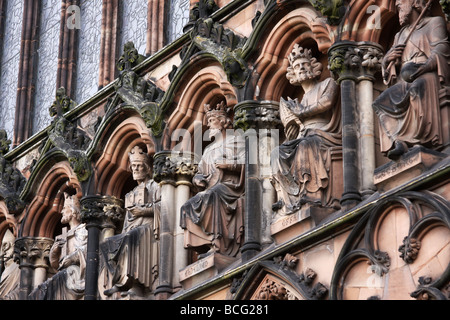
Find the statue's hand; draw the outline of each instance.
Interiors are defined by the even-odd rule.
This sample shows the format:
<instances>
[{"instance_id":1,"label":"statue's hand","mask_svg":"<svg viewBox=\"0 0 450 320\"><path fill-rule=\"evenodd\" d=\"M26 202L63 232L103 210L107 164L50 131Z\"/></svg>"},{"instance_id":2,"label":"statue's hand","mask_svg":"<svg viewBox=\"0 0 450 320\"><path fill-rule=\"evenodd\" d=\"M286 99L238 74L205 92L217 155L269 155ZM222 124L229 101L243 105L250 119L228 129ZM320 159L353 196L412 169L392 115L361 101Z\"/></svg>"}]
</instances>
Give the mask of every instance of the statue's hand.
<instances>
[{"instance_id":1,"label":"statue's hand","mask_svg":"<svg viewBox=\"0 0 450 320\"><path fill-rule=\"evenodd\" d=\"M151 208L149 208L141 206L137 206L130 208L130 212L131 212L133 216L138 217L146 216Z\"/></svg>"},{"instance_id":2,"label":"statue's hand","mask_svg":"<svg viewBox=\"0 0 450 320\"><path fill-rule=\"evenodd\" d=\"M402 56L406 45L402 44L399 44L394 47L386 54L385 61L388 64L392 63L390 62L395 62L401 59Z\"/></svg>"},{"instance_id":3,"label":"statue's hand","mask_svg":"<svg viewBox=\"0 0 450 320\"><path fill-rule=\"evenodd\" d=\"M71 254L62 258L58 270L64 269L72 265L76 265L79 264L79 259L77 254Z\"/></svg>"},{"instance_id":4,"label":"statue's hand","mask_svg":"<svg viewBox=\"0 0 450 320\"><path fill-rule=\"evenodd\" d=\"M204 175L199 174L199 175L194 176L193 180L193 184L198 187L202 188L206 188L207 184L207 180L206 180Z\"/></svg>"}]
</instances>

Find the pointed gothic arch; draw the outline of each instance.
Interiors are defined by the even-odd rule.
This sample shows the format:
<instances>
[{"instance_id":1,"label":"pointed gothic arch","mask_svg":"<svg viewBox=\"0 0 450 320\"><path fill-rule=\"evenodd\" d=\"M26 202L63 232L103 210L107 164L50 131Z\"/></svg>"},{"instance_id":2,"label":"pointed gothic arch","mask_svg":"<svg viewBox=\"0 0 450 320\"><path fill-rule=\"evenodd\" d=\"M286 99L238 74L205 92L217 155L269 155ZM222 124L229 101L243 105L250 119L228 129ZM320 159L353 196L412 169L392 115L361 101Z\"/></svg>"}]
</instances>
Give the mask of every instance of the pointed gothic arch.
<instances>
[{"instance_id":1,"label":"pointed gothic arch","mask_svg":"<svg viewBox=\"0 0 450 320\"><path fill-rule=\"evenodd\" d=\"M35 194L26 196L29 200L29 204L26 209L26 214L24 218L24 222L21 226L20 237L40 237L53 238L56 234L60 233L59 226L61 216L61 212L64 202L64 192L76 193L80 199L83 191L76 175L71 167L69 162L60 151L49 152L46 156L47 160L43 163L39 170L41 173L36 175L32 182L31 190L36 190ZM55 162L50 160L55 158Z\"/></svg>"},{"instance_id":2,"label":"pointed gothic arch","mask_svg":"<svg viewBox=\"0 0 450 320\"><path fill-rule=\"evenodd\" d=\"M194 137L194 133L197 125L203 123L204 109L205 104L215 105L223 101L226 103L227 107L232 108L237 102L237 94L235 89L228 80L227 75L219 61L207 54L198 54L194 62L193 60L183 73L182 77L178 82L177 87L172 103L174 109L167 121L167 136L164 137L170 141L165 141L163 145L170 146L170 150L179 143L183 136L182 145L183 150L193 150L194 140L186 137ZM177 129L184 131L177 132Z\"/></svg>"},{"instance_id":3,"label":"pointed gothic arch","mask_svg":"<svg viewBox=\"0 0 450 320\"><path fill-rule=\"evenodd\" d=\"M279 101L282 96L289 95L293 89L288 87L289 82L286 78L286 72L288 65L287 57L295 44L312 49L315 56L319 56L319 61L326 66L327 62L326 54L333 41L333 34L330 30L323 17L315 10L308 5L300 7L286 13L275 25L272 29L267 31L268 35L263 44L255 63L253 78L257 88L253 94L252 99L260 100ZM325 67L323 76L327 76L327 71Z\"/></svg>"}]
</instances>

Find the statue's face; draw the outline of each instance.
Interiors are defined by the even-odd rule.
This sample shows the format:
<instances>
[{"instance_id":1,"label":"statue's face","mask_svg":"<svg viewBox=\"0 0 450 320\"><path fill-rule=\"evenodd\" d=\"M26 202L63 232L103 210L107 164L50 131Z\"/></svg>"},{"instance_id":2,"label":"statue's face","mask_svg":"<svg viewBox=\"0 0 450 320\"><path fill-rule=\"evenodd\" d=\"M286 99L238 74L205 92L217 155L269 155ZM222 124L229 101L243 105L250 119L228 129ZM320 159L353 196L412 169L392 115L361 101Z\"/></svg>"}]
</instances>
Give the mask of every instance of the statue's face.
<instances>
[{"instance_id":1,"label":"statue's face","mask_svg":"<svg viewBox=\"0 0 450 320\"><path fill-rule=\"evenodd\" d=\"M142 162L138 161L136 161L131 163L131 167L133 178L134 180L138 181L142 181L146 179L146 178L149 174L147 166Z\"/></svg>"},{"instance_id":2,"label":"statue's face","mask_svg":"<svg viewBox=\"0 0 450 320\"><path fill-rule=\"evenodd\" d=\"M223 124L219 117L211 116L210 116L207 121L207 125L209 129L209 138L211 138L215 136L220 133L223 129Z\"/></svg>"},{"instance_id":3,"label":"statue's face","mask_svg":"<svg viewBox=\"0 0 450 320\"><path fill-rule=\"evenodd\" d=\"M401 26L403 26L409 23L410 22L409 20L411 15L413 11L413 1L411 0L396 0L396 6L398 11L399 21Z\"/></svg>"},{"instance_id":4,"label":"statue's face","mask_svg":"<svg viewBox=\"0 0 450 320\"><path fill-rule=\"evenodd\" d=\"M66 199L61 213L62 213L61 223L64 224L68 224L74 216L73 203L70 199Z\"/></svg>"},{"instance_id":5,"label":"statue's face","mask_svg":"<svg viewBox=\"0 0 450 320\"><path fill-rule=\"evenodd\" d=\"M296 83L300 83L307 80L313 79L314 77L313 71L310 60L306 58L302 58L295 60L293 64L292 65L292 70L293 76L291 80L289 81Z\"/></svg>"}]
</instances>

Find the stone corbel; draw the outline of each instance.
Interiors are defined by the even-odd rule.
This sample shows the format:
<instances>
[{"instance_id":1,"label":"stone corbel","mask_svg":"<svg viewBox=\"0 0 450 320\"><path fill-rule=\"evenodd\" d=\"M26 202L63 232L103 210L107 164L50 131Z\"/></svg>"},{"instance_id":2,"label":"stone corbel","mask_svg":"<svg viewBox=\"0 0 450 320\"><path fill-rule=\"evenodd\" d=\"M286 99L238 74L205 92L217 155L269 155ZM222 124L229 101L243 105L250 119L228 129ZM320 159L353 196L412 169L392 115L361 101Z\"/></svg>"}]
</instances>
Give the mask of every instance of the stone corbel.
<instances>
[{"instance_id":1,"label":"stone corbel","mask_svg":"<svg viewBox=\"0 0 450 320\"><path fill-rule=\"evenodd\" d=\"M131 107L136 109L140 114L146 123L147 127L151 129L154 136L159 137L163 131L163 111L160 104L165 92L160 89L152 82L139 75L132 69L142 62L145 57L139 54L135 48L133 42L127 42L124 47L124 52L117 62L117 68L121 73L118 80L114 86L118 97L123 101L119 106L122 107ZM106 110L106 119L114 110L110 105L108 110Z\"/></svg>"},{"instance_id":2,"label":"stone corbel","mask_svg":"<svg viewBox=\"0 0 450 320\"><path fill-rule=\"evenodd\" d=\"M8 138L5 130L0 130L0 200L4 200L9 212L9 213L14 215L22 212L25 207L25 202L20 198L20 194L24 187L26 180L20 171L16 168L4 157L9 150L11 142Z\"/></svg>"}]
</instances>

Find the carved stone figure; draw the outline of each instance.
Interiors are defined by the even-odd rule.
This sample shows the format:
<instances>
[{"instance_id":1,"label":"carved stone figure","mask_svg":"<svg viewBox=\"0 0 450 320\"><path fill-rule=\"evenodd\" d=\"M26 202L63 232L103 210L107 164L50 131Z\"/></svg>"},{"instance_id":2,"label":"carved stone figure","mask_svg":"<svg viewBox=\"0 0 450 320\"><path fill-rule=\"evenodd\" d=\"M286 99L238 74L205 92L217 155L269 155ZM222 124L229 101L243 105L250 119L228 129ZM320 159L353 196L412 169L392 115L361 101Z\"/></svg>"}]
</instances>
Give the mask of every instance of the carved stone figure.
<instances>
[{"instance_id":1,"label":"carved stone figure","mask_svg":"<svg viewBox=\"0 0 450 320\"><path fill-rule=\"evenodd\" d=\"M243 235L243 218L242 211L239 207L239 202L244 190L244 168L243 163L245 152L245 145L242 137L232 134L233 130L226 130L232 127L232 122L227 115L226 106L222 103L215 107L205 106L206 112L205 118L209 131L210 138L215 140L205 148L203 155L198 165L198 171L193 180L194 185L202 190L184 204L181 208L181 226L185 231L185 248L192 248L198 253L204 255L216 252L227 256L234 257L238 255Z\"/></svg>"},{"instance_id":2,"label":"carved stone figure","mask_svg":"<svg viewBox=\"0 0 450 320\"><path fill-rule=\"evenodd\" d=\"M20 274L19 264L15 263L14 258L13 259L15 238L13 234L10 230L7 230L3 238L0 255L2 263L0 283L0 299L5 300L16 300L18 297L18 290L19 286Z\"/></svg>"},{"instance_id":3,"label":"carved stone figure","mask_svg":"<svg viewBox=\"0 0 450 320\"><path fill-rule=\"evenodd\" d=\"M152 171L149 156L140 147L136 146L129 152L130 166L133 178L139 185L125 196L125 202L126 216L121 234L108 238L99 246L103 259L101 268L105 269L111 287L103 292L107 296L111 296L115 293L120 292L121 296L132 299L147 298L155 288L156 280L158 276L158 260L159 256L158 245L159 233L160 201L161 197L159 185L153 180L151 175Z\"/></svg>"},{"instance_id":4,"label":"carved stone figure","mask_svg":"<svg viewBox=\"0 0 450 320\"><path fill-rule=\"evenodd\" d=\"M429 13L428 3L424 0L397 0L396 4L402 29L396 34L393 46L385 55L382 66L386 84L390 85L375 101L373 106L380 120L380 133L381 151L391 159L396 159L407 151L410 146L420 145L434 150L442 144L442 127L440 119L439 89L443 86L448 86L450 78L450 48L445 19L439 16L431 17Z\"/></svg>"},{"instance_id":5,"label":"carved stone figure","mask_svg":"<svg viewBox=\"0 0 450 320\"><path fill-rule=\"evenodd\" d=\"M64 193L64 204L61 221L62 225L69 225L69 228L63 227L63 233L55 238L55 242L50 250L49 258L50 266L58 272L51 278L42 284L30 294L31 299L42 300L79 300L84 296L85 280L87 243L88 233L85 224L81 223L81 208L79 200L77 196Z\"/></svg>"},{"instance_id":6,"label":"carved stone figure","mask_svg":"<svg viewBox=\"0 0 450 320\"><path fill-rule=\"evenodd\" d=\"M322 64L312 57L311 51L295 45L293 50L289 57L289 64L287 77L292 85L301 86L305 92L300 103L297 99L280 100L280 115L286 132L286 141L272 152L271 160L272 172L272 182L278 194L278 200L273 207L274 211L281 214L290 214L299 209L306 204L313 206L332 207L336 205L337 200L331 198L329 192L330 176L330 161L329 148L341 146L341 137L338 112L334 110L339 101L339 87L331 77L319 82L322 69Z\"/></svg>"}]
</instances>

